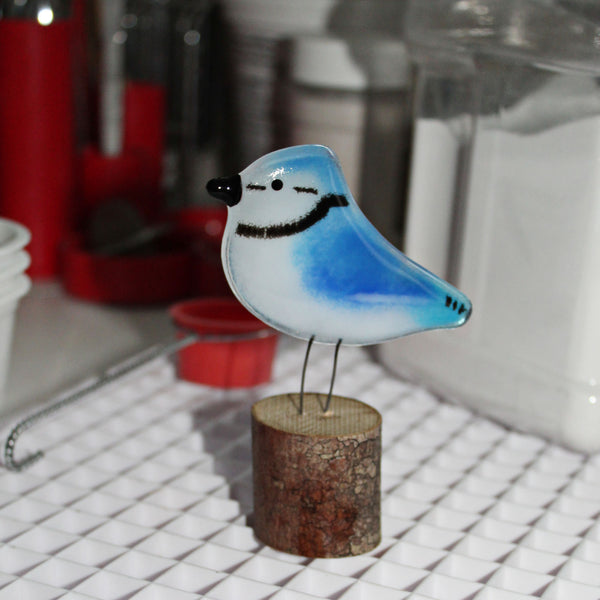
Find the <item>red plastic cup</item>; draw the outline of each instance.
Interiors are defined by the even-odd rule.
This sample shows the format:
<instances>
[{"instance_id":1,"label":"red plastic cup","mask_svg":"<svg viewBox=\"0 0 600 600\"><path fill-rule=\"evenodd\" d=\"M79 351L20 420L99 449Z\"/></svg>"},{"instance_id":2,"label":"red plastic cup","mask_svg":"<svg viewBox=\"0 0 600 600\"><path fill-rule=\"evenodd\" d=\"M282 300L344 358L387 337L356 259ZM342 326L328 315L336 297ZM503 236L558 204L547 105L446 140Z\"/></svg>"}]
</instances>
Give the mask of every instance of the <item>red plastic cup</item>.
<instances>
[{"instance_id":1,"label":"red plastic cup","mask_svg":"<svg viewBox=\"0 0 600 600\"><path fill-rule=\"evenodd\" d=\"M234 298L200 298L177 303L170 308L170 314L182 337L191 331L201 336L223 335L228 338L222 341L209 339L193 343L179 351L177 363L178 376L182 379L191 382L225 389L251 387L270 382L278 334L250 313ZM230 339L239 335L241 339Z\"/></svg>"}]
</instances>

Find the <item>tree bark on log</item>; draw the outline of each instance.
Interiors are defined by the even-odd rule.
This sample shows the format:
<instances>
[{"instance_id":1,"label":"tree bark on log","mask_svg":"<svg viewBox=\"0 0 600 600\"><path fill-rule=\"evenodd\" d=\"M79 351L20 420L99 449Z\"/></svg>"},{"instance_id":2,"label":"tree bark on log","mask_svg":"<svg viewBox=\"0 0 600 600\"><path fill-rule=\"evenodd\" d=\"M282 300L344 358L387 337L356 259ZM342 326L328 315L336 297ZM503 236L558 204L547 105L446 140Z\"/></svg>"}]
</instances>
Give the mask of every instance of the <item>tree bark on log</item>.
<instances>
[{"instance_id":1,"label":"tree bark on log","mask_svg":"<svg viewBox=\"0 0 600 600\"><path fill-rule=\"evenodd\" d=\"M358 555L374 549L380 541L380 512L381 416L375 409L355 399L333 396L329 412L323 413L326 395L304 394L304 413L299 415L299 394L290 394L270 397L256 403L252 409L253 476L254 488L254 531L258 538L275 549L308 557L340 557Z\"/></svg>"}]
</instances>

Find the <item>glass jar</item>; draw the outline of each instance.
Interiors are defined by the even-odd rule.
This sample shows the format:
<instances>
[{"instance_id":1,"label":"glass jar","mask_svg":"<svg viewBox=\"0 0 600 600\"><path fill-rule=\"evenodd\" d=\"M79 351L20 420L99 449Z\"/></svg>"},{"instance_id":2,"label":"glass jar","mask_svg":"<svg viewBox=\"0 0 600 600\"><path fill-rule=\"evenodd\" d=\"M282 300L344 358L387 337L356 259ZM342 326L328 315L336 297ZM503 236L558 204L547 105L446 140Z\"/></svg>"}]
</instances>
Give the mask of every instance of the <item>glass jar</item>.
<instances>
[{"instance_id":1,"label":"glass jar","mask_svg":"<svg viewBox=\"0 0 600 600\"><path fill-rule=\"evenodd\" d=\"M463 401L512 426L531 431L587 451L600 449L600 326L597 283L600 266L600 181L596 173L600 155L600 56L598 27L594 23L550 3L531 0L435 0L412 3L407 19L407 39L417 67L417 108L407 228L407 254L449 279L471 298L474 307L472 321L460 331L429 334L401 341L382 351L385 360L448 396Z\"/></svg>"}]
</instances>

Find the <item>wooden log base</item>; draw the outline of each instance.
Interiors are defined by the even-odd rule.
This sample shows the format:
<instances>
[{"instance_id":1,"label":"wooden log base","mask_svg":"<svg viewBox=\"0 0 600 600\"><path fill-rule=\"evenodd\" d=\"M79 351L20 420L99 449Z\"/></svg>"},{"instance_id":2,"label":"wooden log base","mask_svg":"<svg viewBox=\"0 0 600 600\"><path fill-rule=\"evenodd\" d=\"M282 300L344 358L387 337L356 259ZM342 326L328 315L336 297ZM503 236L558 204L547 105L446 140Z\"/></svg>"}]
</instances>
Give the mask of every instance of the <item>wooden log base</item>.
<instances>
[{"instance_id":1,"label":"wooden log base","mask_svg":"<svg viewBox=\"0 0 600 600\"><path fill-rule=\"evenodd\" d=\"M278 550L308 557L342 557L358 555L374 549L380 542L380 509L381 415L373 408L355 399L333 396L329 411L323 412L326 401L325 394L304 393L304 413L299 415L299 394L277 395L258 401L252 408L252 432L254 499L254 530L257 537L268 545Z\"/></svg>"}]
</instances>

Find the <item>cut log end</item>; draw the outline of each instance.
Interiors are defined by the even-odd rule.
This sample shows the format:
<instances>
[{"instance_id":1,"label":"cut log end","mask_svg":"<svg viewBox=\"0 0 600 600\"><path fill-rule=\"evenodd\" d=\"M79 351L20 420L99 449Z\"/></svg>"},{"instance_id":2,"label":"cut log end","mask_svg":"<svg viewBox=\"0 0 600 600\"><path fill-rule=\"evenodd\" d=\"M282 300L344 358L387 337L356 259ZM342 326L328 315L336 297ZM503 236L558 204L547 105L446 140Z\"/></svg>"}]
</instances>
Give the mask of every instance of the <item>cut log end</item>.
<instances>
[{"instance_id":1,"label":"cut log end","mask_svg":"<svg viewBox=\"0 0 600 600\"><path fill-rule=\"evenodd\" d=\"M374 549L380 541L380 474L381 452L381 416L375 409L357 400L333 395L329 411L324 414L326 395L304 394L304 414L299 414L299 394L290 394L267 398L255 404L252 411L253 472L254 484L254 529L258 538L275 549L308 557L340 557L358 555Z\"/></svg>"}]
</instances>

